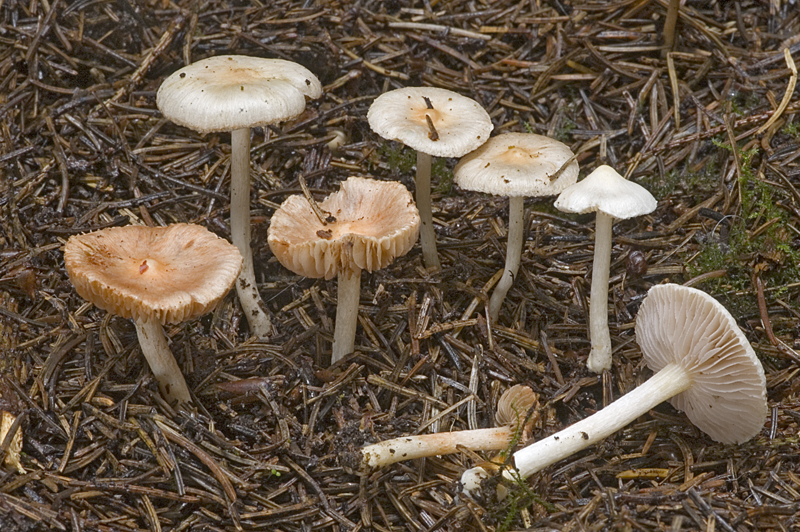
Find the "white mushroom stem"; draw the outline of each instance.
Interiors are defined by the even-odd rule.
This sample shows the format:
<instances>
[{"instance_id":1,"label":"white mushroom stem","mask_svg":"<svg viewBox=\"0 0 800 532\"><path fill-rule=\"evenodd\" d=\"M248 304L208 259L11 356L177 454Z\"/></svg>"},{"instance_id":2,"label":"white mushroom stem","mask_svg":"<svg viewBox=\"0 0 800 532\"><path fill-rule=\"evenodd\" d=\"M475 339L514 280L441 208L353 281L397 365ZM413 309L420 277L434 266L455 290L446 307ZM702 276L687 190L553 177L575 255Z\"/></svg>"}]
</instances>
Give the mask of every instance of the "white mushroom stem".
<instances>
[{"instance_id":1,"label":"white mushroom stem","mask_svg":"<svg viewBox=\"0 0 800 532\"><path fill-rule=\"evenodd\" d=\"M358 309L360 298L360 290L361 268L347 269L340 272L338 278L338 287L337 306L331 364L335 363L347 355L353 352L358 319Z\"/></svg>"},{"instance_id":2,"label":"white mushroom stem","mask_svg":"<svg viewBox=\"0 0 800 532\"><path fill-rule=\"evenodd\" d=\"M525 478L583 449L600 441L621 429L662 402L688 389L693 383L693 375L681 365L673 363L667 365L642 385L596 413L552 435L514 453L513 460L520 477Z\"/></svg>"},{"instance_id":3,"label":"white mushroom stem","mask_svg":"<svg viewBox=\"0 0 800 532\"><path fill-rule=\"evenodd\" d=\"M485 450L502 450L508 448L515 432L511 425L502 427L430 434L402 437L373 444L365 447L361 450L364 466L371 468L378 468L398 462L425 457L457 453L461 447L474 451Z\"/></svg>"},{"instance_id":4,"label":"white mushroom stem","mask_svg":"<svg viewBox=\"0 0 800 532\"><path fill-rule=\"evenodd\" d=\"M416 197L416 202L420 217L421 224L420 229L420 241L423 254L423 258L426 268L436 270L441 270L436 244L436 238L433 226L431 194L431 176L432 156L421 152L417 151Z\"/></svg>"},{"instance_id":5,"label":"white mushroom stem","mask_svg":"<svg viewBox=\"0 0 800 532\"><path fill-rule=\"evenodd\" d=\"M168 346L166 337L161 324L157 319L152 318L145 320L134 320L141 349L158 383L162 395L169 404L182 403L191 401L190 393L181 370Z\"/></svg>"},{"instance_id":6,"label":"white mushroom stem","mask_svg":"<svg viewBox=\"0 0 800 532\"><path fill-rule=\"evenodd\" d=\"M257 287L250 244L251 237L250 214L250 128L242 128L232 132L230 221L232 242L239 250L244 260L242 269L236 284L237 293L252 334L259 338L267 338L274 332L270 318L261 307L262 301Z\"/></svg>"},{"instance_id":7,"label":"white mushroom stem","mask_svg":"<svg viewBox=\"0 0 800 532\"><path fill-rule=\"evenodd\" d=\"M596 373L600 373L611 368L612 355L610 334L608 324L608 296L609 274L611 258L613 217L598 210L596 217L594 252L589 310L591 347L591 351L587 361L587 368Z\"/></svg>"},{"instance_id":8,"label":"white mushroom stem","mask_svg":"<svg viewBox=\"0 0 800 532\"><path fill-rule=\"evenodd\" d=\"M509 220L506 261L503 275L495 288L490 299L489 310L492 323L497 321L503 302L515 279L519 269L523 245L524 223L524 196L511 196L509 200Z\"/></svg>"}]
</instances>

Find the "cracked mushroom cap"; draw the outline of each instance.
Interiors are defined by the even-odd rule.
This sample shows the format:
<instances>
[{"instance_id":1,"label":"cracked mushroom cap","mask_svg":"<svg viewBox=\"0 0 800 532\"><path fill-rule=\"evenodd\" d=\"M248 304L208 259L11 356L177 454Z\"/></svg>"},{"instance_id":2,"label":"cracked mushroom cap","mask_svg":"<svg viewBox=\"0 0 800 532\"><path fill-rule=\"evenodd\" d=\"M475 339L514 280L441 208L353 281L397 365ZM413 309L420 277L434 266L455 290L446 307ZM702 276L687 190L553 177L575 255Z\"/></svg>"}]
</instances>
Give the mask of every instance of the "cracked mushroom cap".
<instances>
[{"instance_id":1,"label":"cracked mushroom cap","mask_svg":"<svg viewBox=\"0 0 800 532\"><path fill-rule=\"evenodd\" d=\"M344 270L360 269L372 271L385 267L396 257L404 255L413 247L418 235L420 219L411 195L403 185L397 182L351 177L341 183L340 191L332 194L318 205L337 220L324 226L314 213L305 197L298 195L287 198L271 218L268 242L273 253L287 269L306 277L331 279Z\"/></svg>"},{"instance_id":2,"label":"cracked mushroom cap","mask_svg":"<svg viewBox=\"0 0 800 532\"><path fill-rule=\"evenodd\" d=\"M429 155L441 157L460 157L472 151L487 141L494 127L488 113L476 101L449 90L429 87L406 87L381 94L371 105L367 116L370 127L376 133L386 139L399 141L416 150ZM437 134L433 135L426 116L430 118L431 123ZM426 99L431 103L427 105Z\"/></svg>"},{"instance_id":3,"label":"cracked mushroom cap","mask_svg":"<svg viewBox=\"0 0 800 532\"><path fill-rule=\"evenodd\" d=\"M322 91L321 84L314 74L304 67L291 61L234 55L207 58L182 68L166 78L157 92L157 105L164 116L177 124L202 133L229 131L261 125L274 124L300 115L305 110L306 98L318 98Z\"/></svg>"},{"instance_id":4,"label":"cracked mushroom cap","mask_svg":"<svg viewBox=\"0 0 800 532\"><path fill-rule=\"evenodd\" d=\"M229 291L238 277L242 264L242 258L237 248L201 226L189 224L176 224L165 227L126 226L110 228L70 237L65 246L64 255L66 270L75 289L83 298L115 315L137 320L158 319L162 324L182 322L205 314Z\"/></svg>"},{"instance_id":5,"label":"cracked mushroom cap","mask_svg":"<svg viewBox=\"0 0 800 532\"><path fill-rule=\"evenodd\" d=\"M700 290L673 284L665 284L652 287L641 306L636 319L636 339L642 350L647 365L655 372L672 363L680 364L692 374L693 384L688 390L669 400L675 408L683 411L695 425L717 441L724 443L741 443L755 436L763 427L767 413L765 374L760 362L749 343L728 311L712 297Z\"/></svg>"},{"instance_id":6,"label":"cracked mushroom cap","mask_svg":"<svg viewBox=\"0 0 800 532\"><path fill-rule=\"evenodd\" d=\"M454 180L463 189L510 197L538 197L554 195L576 182L579 170L578 163L573 159L555 179L552 178L574 155L570 148L562 143L544 136L528 133L506 133L494 137L479 148L461 159L454 169Z\"/></svg>"},{"instance_id":7,"label":"cracked mushroom cap","mask_svg":"<svg viewBox=\"0 0 800 532\"><path fill-rule=\"evenodd\" d=\"M602 212L618 219L626 219L650 213L656 209L657 201L644 187L625 179L612 168L606 165L601 165L585 178L561 192L555 203L555 207L564 212L584 214L590 212Z\"/></svg>"}]
</instances>

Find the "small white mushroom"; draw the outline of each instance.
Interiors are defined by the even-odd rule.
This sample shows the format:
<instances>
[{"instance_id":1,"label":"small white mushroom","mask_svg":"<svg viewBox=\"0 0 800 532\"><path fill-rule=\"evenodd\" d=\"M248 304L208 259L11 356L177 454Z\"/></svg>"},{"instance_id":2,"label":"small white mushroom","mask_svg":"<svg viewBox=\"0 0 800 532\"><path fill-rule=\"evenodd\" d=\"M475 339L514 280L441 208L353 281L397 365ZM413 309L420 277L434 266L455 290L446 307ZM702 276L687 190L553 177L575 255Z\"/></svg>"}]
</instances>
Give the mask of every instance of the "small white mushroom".
<instances>
[{"instance_id":1,"label":"small white mushroom","mask_svg":"<svg viewBox=\"0 0 800 532\"><path fill-rule=\"evenodd\" d=\"M487 112L474 100L445 89L428 87L408 87L387 92L375 99L368 112L367 116L371 129L383 138L400 141L417 151L416 197L421 220L420 237L424 262L427 268L439 270L441 266L438 256L432 216L431 194L431 156L446 157L461 157L478 147L489 139L493 125Z\"/></svg>"},{"instance_id":2,"label":"small white mushroom","mask_svg":"<svg viewBox=\"0 0 800 532\"><path fill-rule=\"evenodd\" d=\"M524 233L524 198L552 196L557 194L576 181L579 169L573 153L565 144L541 135L522 133L506 133L494 137L481 147L461 159L454 169L454 181L463 189L509 197L509 224L506 261L503 274L492 294L489 305L489 313L493 322L498 319L501 306L516 277L520 265Z\"/></svg>"},{"instance_id":3,"label":"small white mushroom","mask_svg":"<svg viewBox=\"0 0 800 532\"><path fill-rule=\"evenodd\" d=\"M625 219L650 213L656 209L657 201L648 191L639 185L624 178L609 166L602 165L585 178L561 192L555 203L556 208L565 212L584 214L590 212L596 212L595 240L591 290L589 326L590 332L591 350L586 366L593 372L600 373L611 368L611 342L608 324L608 289L612 242L612 228L614 219Z\"/></svg>"},{"instance_id":4,"label":"small white mushroom","mask_svg":"<svg viewBox=\"0 0 800 532\"><path fill-rule=\"evenodd\" d=\"M211 132L231 132L231 239L245 260L239 280L236 284L237 292L252 335L262 338L268 337L274 332L269 316L262 307L263 303L257 287L250 244L250 127L274 124L296 117L304 111L307 98L319 98L322 90L319 80L308 69L290 61L234 55L210 57L187 66L170 75L161 85L157 94L157 105L164 116L175 123L204 134Z\"/></svg>"}]
</instances>

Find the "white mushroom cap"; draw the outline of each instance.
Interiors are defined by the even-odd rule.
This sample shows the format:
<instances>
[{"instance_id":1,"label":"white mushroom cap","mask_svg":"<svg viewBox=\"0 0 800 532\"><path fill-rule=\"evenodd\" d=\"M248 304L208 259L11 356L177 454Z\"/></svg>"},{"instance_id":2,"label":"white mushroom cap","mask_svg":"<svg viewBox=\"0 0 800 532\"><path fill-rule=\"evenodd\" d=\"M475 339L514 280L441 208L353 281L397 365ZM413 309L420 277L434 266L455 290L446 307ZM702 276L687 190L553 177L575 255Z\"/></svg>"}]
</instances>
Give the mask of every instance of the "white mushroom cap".
<instances>
[{"instance_id":1,"label":"white mushroom cap","mask_svg":"<svg viewBox=\"0 0 800 532\"><path fill-rule=\"evenodd\" d=\"M370 107L367 117L370 126L375 133L386 139L399 141L422 153L440 157L460 157L475 149L487 141L493 128L492 122L487 112L476 101L449 90L429 87L407 87L386 92L377 97ZM431 139L431 131L425 116L429 117L438 135L438 140ZM425 98L430 100L432 109L428 108Z\"/></svg>"},{"instance_id":2,"label":"white mushroom cap","mask_svg":"<svg viewBox=\"0 0 800 532\"><path fill-rule=\"evenodd\" d=\"M618 219L626 219L650 213L656 209L657 201L645 188L624 178L612 168L606 165L601 165L585 178L561 192L555 203L555 207L564 212L576 213L601 212Z\"/></svg>"},{"instance_id":3,"label":"white mushroom cap","mask_svg":"<svg viewBox=\"0 0 800 532\"><path fill-rule=\"evenodd\" d=\"M298 274L309 277L331 279L344 270L360 269L370 271L380 269L391 263L395 257L404 255L412 248L418 236L420 221L418 212L409 191L399 182L350 177L341 184L341 191L332 194L319 204L320 208L330 213L337 221L323 225L314 213L305 196L299 195L288 197L271 218L268 240L272 252L285 267Z\"/></svg>"},{"instance_id":4,"label":"white mushroom cap","mask_svg":"<svg viewBox=\"0 0 800 532\"><path fill-rule=\"evenodd\" d=\"M318 98L322 90L320 81L306 68L290 61L234 55L210 57L182 68L171 75L162 83L157 94L157 104L164 116L177 124L202 133L228 131L277 123L297 116L304 111L306 103L305 97Z\"/></svg>"},{"instance_id":5,"label":"white mushroom cap","mask_svg":"<svg viewBox=\"0 0 800 532\"><path fill-rule=\"evenodd\" d=\"M541 135L525 133L506 133L494 137L479 148L461 159L454 169L454 180L462 188L497 195L515 197L539 197L557 194L577 180L579 170L578 163L573 159L555 180L550 180L574 155L568 146L560 142Z\"/></svg>"},{"instance_id":6,"label":"white mushroom cap","mask_svg":"<svg viewBox=\"0 0 800 532\"><path fill-rule=\"evenodd\" d=\"M64 248L65 267L75 289L83 298L115 315L145 321L155 318L163 324L181 322L206 314L230 290L239 274L243 260L237 248L201 226L189 224L176 224L165 227L126 226L110 228L70 237Z\"/></svg>"},{"instance_id":7,"label":"white mushroom cap","mask_svg":"<svg viewBox=\"0 0 800 532\"><path fill-rule=\"evenodd\" d=\"M657 372L669 364L679 364L692 373L693 385L669 401L678 409L684 411L691 421L715 440L724 443L739 443L750 439L762 429L767 413L765 374L761 364L747 340L728 311L716 300L700 290L673 284L652 287L640 308L636 320L636 339L650 368Z\"/></svg>"}]
</instances>

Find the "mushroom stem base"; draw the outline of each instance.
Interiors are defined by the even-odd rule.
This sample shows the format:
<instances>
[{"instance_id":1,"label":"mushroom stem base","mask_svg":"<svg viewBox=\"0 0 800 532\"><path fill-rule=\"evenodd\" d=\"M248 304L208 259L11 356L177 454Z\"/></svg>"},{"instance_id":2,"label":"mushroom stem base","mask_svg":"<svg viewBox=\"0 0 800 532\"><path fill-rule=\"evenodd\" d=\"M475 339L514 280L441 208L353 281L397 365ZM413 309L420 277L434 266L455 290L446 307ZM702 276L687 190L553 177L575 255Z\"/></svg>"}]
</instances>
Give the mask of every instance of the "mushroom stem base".
<instances>
[{"instance_id":1,"label":"mushroom stem base","mask_svg":"<svg viewBox=\"0 0 800 532\"><path fill-rule=\"evenodd\" d=\"M489 310L492 323L497 321L504 300L514 281L519 269L523 245L524 223L524 196L509 197L509 222L506 260L503 275L495 288L490 299Z\"/></svg>"},{"instance_id":2,"label":"mushroom stem base","mask_svg":"<svg viewBox=\"0 0 800 532\"><path fill-rule=\"evenodd\" d=\"M331 365L335 363L353 351L358 318L358 307L360 299L360 287L361 269L344 270L339 273L338 280L338 289L336 319L332 350Z\"/></svg>"},{"instance_id":3,"label":"mushroom stem base","mask_svg":"<svg viewBox=\"0 0 800 532\"><path fill-rule=\"evenodd\" d=\"M191 397L187 385L180 369L173 355L168 346L166 337L159 321L155 319L147 320L134 320L141 349L158 383L162 395L169 404L191 402Z\"/></svg>"},{"instance_id":4,"label":"mushroom stem base","mask_svg":"<svg viewBox=\"0 0 800 532\"><path fill-rule=\"evenodd\" d=\"M421 152L417 151L416 200L421 222L420 229L420 241L423 253L423 259L427 269L440 270L441 266L436 245L436 238L433 226L431 195L431 174L432 156Z\"/></svg>"},{"instance_id":5,"label":"mushroom stem base","mask_svg":"<svg viewBox=\"0 0 800 532\"><path fill-rule=\"evenodd\" d=\"M689 372L679 364L669 364L640 386L598 412L552 435L516 452L513 457L514 462L520 476L525 478L583 449L600 441L621 429L662 402L688 389L692 384L693 379Z\"/></svg>"},{"instance_id":6,"label":"mushroom stem base","mask_svg":"<svg viewBox=\"0 0 800 532\"><path fill-rule=\"evenodd\" d=\"M251 247L250 208L250 128L245 128L232 131L230 223L232 242L239 250L243 258L243 266L236 284L237 293L244 313L249 325L251 334L259 338L266 338L272 335L274 331L269 315L262 309L262 303L255 277Z\"/></svg>"}]
</instances>

